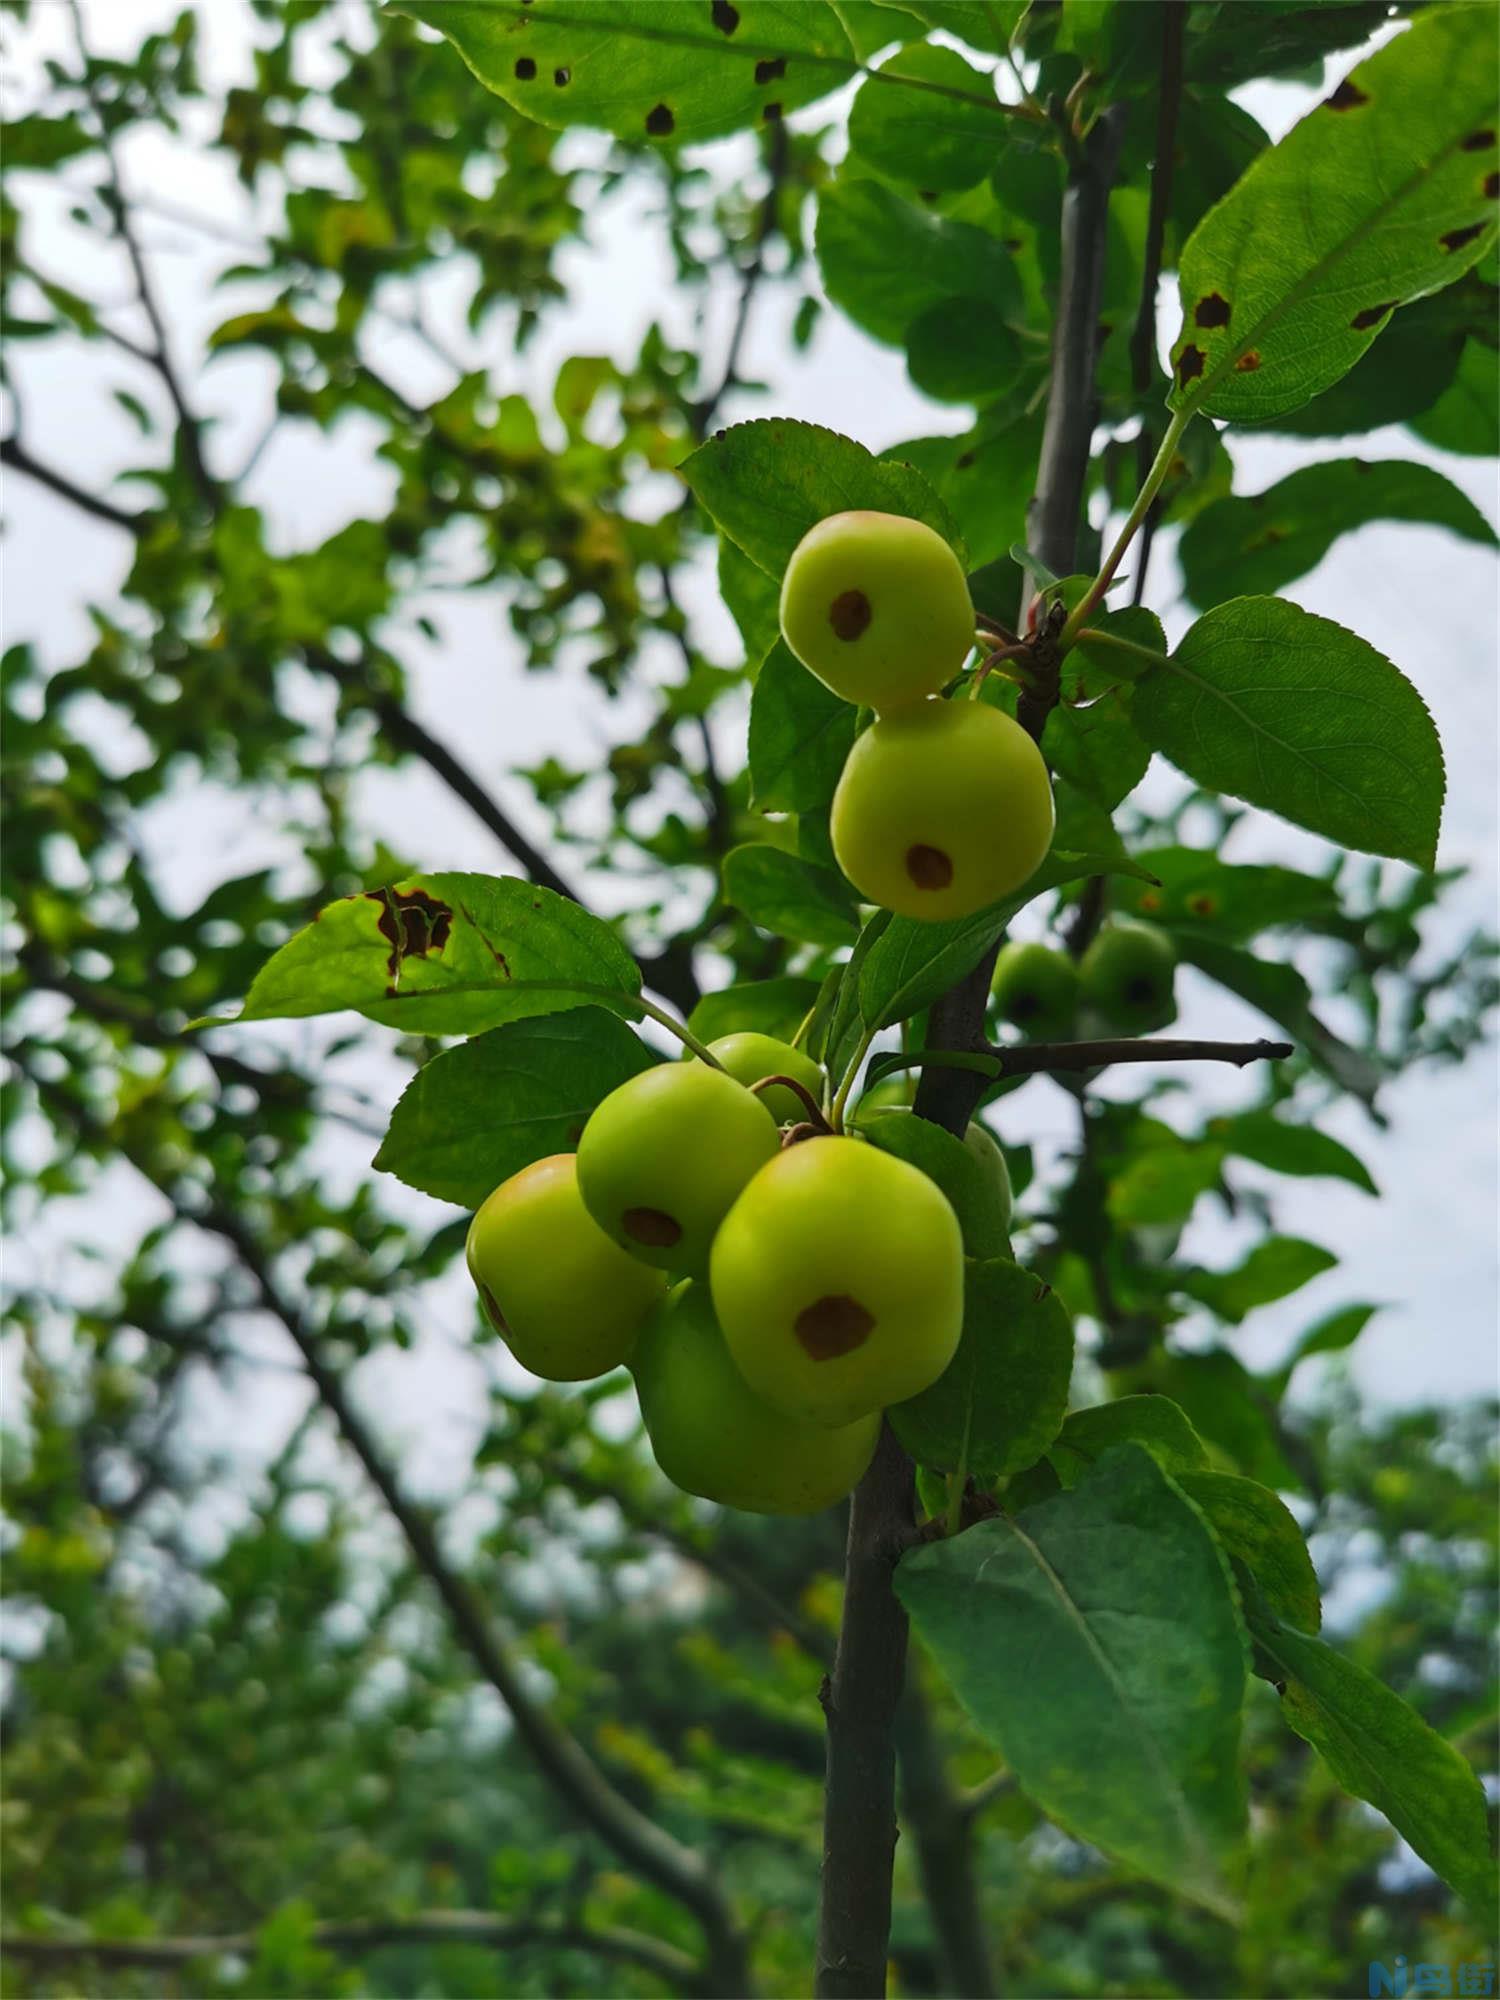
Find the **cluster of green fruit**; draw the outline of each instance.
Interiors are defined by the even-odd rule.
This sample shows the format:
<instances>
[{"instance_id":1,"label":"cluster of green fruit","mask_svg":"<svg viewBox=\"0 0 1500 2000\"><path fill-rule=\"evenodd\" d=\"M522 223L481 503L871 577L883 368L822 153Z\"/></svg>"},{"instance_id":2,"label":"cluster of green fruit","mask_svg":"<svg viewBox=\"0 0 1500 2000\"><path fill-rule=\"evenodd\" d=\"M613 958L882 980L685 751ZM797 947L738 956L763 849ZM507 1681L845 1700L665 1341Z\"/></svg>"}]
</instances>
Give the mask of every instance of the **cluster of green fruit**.
<instances>
[{"instance_id":1,"label":"cluster of green fruit","mask_svg":"<svg viewBox=\"0 0 1500 2000\"><path fill-rule=\"evenodd\" d=\"M809 1123L798 1085L817 1103L825 1079L806 1053L762 1034L736 1034L709 1045L718 1068L696 1058L655 1066L615 1089L589 1117L576 1152L541 1160L504 1182L479 1209L468 1232L467 1261L487 1317L525 1367L545 1379L576 1382L628 1363L656 1460L669 1478L685 1491L751 1512L812 1513L847 1495L871 1461L884 1408L919 1394L945 1370L958 1344L963 1312L963 1253L958 1219L943 1192L919 1169L862 1138L825 1134ZM969 1147L1003 1186L1008 1217L1009 1185L1002 1153L982 1127L971 1127Z\"/></svg>"},{"instance_id":2,"label":"cluster of green fruit","mask_svg":"<svg viewBox=\"0 0 1500 2000\"><path fill-rule=\"evenodd\" d=\"M1168 936L1153 926L1136 920L1107 923L1078 960L1040 943L1011 942L1002 948L995 963L992 990L999 1017L1035 1040L1069 1039L1081 1014L1090 1035L1097 1024L1125 1035L1138 1035L1167 1027L1176 1017L1175 991L1176 953Z\"/></svg>"},{"instance_id":3,"label":"cluster of green fruit","mask_svg":"<svg viewBox=\"0 0 1500 2000\"><path fill-rule=\"evenodd\" d=\"M896 913L933 920L961 918L1014 892L1033 874L1050 847L1056 815L1047 770L1037 746L1015 720L983 701L941 699L975 644L975 616L962 568L947 541L920 521L876 512L850 511L822 519L799 543L786 570L780 601L781 632L794 655L833 692L877 716L850 751L831 805L831 835L837 863L863 897Z\"/></svg>"}]
</instances>

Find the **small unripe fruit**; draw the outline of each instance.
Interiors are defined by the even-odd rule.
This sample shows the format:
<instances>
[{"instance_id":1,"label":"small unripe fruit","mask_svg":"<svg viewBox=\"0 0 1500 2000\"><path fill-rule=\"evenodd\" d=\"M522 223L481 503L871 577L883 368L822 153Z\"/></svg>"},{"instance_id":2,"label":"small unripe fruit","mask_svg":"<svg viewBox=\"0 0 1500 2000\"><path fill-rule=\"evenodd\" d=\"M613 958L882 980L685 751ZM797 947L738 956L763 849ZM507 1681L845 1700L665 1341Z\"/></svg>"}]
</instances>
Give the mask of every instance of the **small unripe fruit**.
<instances>
[{"instance_id":1,"label":"small unripe fruit","mask_svg":"<svg viewBox=\"0 0 1500 2000\"><path fill-rule=\"evenodd\" d=\"M754 1392L735 1368L705 1285L689 1282L674 1289L643 1328L632 1363L642 1414L658 1465L671 1481L684 1490L720 1504L758 1513L797 1515L814 1513L845 1497L868 1467L879 1435L880 1417L874 1414L837 1430L787 1417Z\"/></svg>"},{"instance_id":2,"label":"small unripe fruit","mask_svg":"<svg viewBox=\"0 0 1500 2000\"><path fill-rule=\"evenodd\" d=\"M488 1320L524 1367L543 1379L559 1382L589 1380L622 1364L629 1358L644 1319L664 1293L666 1280L613 1243L586 1210L578 1190L574 1156L562 1153L533 1163L498 1187L477 1210L467 1235L466 1261Z\"/></svg>"},{"instance_id":3,"label":"small unripe fruit","mask_svg":"<svg viewBox=\"0 0 1500 2000\"><path fill-rule=\"evenodd\" d=\"M838 864L863 897L900 914L936 920L964 917L1008 895L1028 880L1048 852L1054 827L1054 805L1045 763L1030 736L1012 718L980 701L924 702L876 722L855 741L832 801L831 834Z\"/></svg>"},{"instance_id":4,"label":"small unripe fruit","mask_svg":"<svg viewBox=\"0 0 1500 2000\"><path fill-rule=\"evenodd\" d=\"M785 1075L802 1084L815 1104L821 1104L824 1079L820 1067L802 1051L781 1040L758 1032L744 1031L720 1037L707 1046L729 1076L747 1087L773 1075ZM796 1094L784 1085L776 1085L757 1093L778 1125L801 1122L808 1117L808 1108Z\"/></svg>"},{"instance_id":5,"label":"small unripe fruit","mask_svg":"<svg viewBox=\"0 0 1500 2000\"><path fill-rule=\"evenodd\" d=\"M661 1065L635 1076L607 1096L588 1119L578 1149L578 1184L584 1203L602 1229L633 1256L661 1269L690 1274L706 1272L711 1243L721 1220L749 1179L779 1148L776 1122L760 1100L723 1071L696 1061Z\"/></svg>"},{"instance_id":6,"label":"small unripe fruit","mask_svg":"<svg viewBox=\"0 0 1500 2000\"><path fill-rule=\"evenodd\" d=\"M736 1366L760 1396L793 1417L831 1426L843 1425L917 1394L945 1369L958 1343L963 1311L963 1245L953 1208L932 1181L911 1165L854 1138L811 1139L789 1147L756 1174L726 1217L713 1247L710 1281L715 1309Z\"/></svg>"},{"instance_id":7,"label":"small unripe fruit","mask_svg":"<svg viewBox=\"0 0 1500 2000\"><path fill-rule=\"evenodd\" d=\"M935 693L957 674L974 642L974 613L962 567L948 543L930 527L913 519L873 511L849 511L818 522L799 542L785 571L780 603L781 630L790 649L813 674L846 700L884 712Z\"/></svg>"},{"instance_id":8,"label":"small unripe fruit","mask_svg":"<svg viewBox=\"0 0 1500 2000\"><path fill-rule=\"evenodd\" d=\"M989 1176L996 1191L998 1215L1003 1218L1000 1224L1008 1235L1011 1226L1014 1199L1009 1169L1003 1150L990 1131L976 1119L966 1129L964 1143Z\"/></svg>"},{"instance_id":9,"label":"small unripe fruit","mask_svg":"<svg viewBox=\"0 0 1500 2000\"><path fill-rule=\"evenodd\" d=\"M1066 1038L1075 1024L1080 994L1080 975L1072 957L1039 943L1007 942L997 957L991 989L1001 1018L1034 1039Z\"/></svg>"},{"instance_id":10,"label":"small unripe fruit","mask_svg":"<svg viewBox=\"0 0 1500 2000\"><path fill-rule=\"evenodd\" d=\"M1139 1034L1166 1027L1176 1018L1174 991L1176 953L1168 937L1154 926L1124 920L1104 928L1084 953L1080 967L1084 1003L1096 1009L1110 1025L1122 1033Z\"/></svg>"}]
</instances>

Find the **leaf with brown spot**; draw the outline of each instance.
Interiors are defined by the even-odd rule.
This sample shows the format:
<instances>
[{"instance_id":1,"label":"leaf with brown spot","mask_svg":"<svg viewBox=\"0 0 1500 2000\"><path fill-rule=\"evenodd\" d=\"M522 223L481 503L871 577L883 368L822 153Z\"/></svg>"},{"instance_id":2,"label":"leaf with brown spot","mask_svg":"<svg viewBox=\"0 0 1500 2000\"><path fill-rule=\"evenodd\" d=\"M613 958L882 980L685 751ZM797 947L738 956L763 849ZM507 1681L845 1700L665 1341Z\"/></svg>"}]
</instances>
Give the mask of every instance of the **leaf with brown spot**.
<instances>
[{"instance_id":1,"label":"leaf with brown spot","mask_svg":"<svg viewBox=\"0 0 1500 2000\"><path fill-rule=\"evenodd\" d=\"M1435 6L1357 67L1349 79L1273 148L1261 154L1192 234L1179 259L1183 328L1174 349L1173 407L1251 423L1292 412L1347 373L1382 325L1351 324L1352 301L1423 295L1449 283L1471 265L1494 235L1494 219L1463 155L1474 133L1492 128L1499 106L1494 9ZM1216 294L1233 301L1233 328L1204 328L1194 315L1198 302Z\"/></svg>"},{"instance_id":2,"label":"leaf with brown spot","mask_svg":"<svg viewBox=\"0 0 1500 2000\"><path fill-rule=\"evenodd\" d=\"M1231 316L1230 302L1219 293L1213 292L1200 299L1194 309L1194 324L1199 327L1218 328L1228 326Z\"/></svg>"}]
</instances>

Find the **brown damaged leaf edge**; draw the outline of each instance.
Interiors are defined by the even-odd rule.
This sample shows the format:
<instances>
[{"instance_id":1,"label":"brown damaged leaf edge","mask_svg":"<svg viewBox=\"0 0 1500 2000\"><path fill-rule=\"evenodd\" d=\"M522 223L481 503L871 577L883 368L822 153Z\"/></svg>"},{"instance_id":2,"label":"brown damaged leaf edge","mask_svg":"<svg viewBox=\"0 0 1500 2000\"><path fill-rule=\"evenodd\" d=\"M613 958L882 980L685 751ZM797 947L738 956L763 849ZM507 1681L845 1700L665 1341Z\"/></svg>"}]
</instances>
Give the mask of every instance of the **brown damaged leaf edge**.
<instances>
[{"instance_id":1,"label":"brown damaged leaf edge","mask_svg":"<svg viewBox=\"0 0 1500 2000\"><path fill-rule=\"evenodd\" d=\"M1349 79L1345 79L1324 101L1325 108L1339 113L1366 105L1370 102L1369 95Z\"/></svg>"},{"instance_id":2,"label":"brown damaged leaf edge","mask_svg":"<svg viewBox=\"0 0 1500 2000\"><path fill-rule=\"evenodd\" d=\"M443 951L451 934L453 913L451 908L420 888L404 892L393 889L365 891L365 898L379 904L381 912L376 925L392 948L387 960L388 971L392 981L398 977L400 965L408 958Z\"/></svg>"},{"instance_id":3,"label":"brown damaged leaf edge","mask_svg":"<svg viewBox=\"0 0 1500 2000\"><path fill-rule=\"evenodd\" d=\"M726 0L712 0L710 11L713 26L726 36L733 36L741 21L738 9Z\"/></svg>"},{"instance_id":4,"label":"brown damaged leaf edge","mask_svg":"<svg viewBox=\"0 0 1500 2000\"><path fill-rule=\"evenodd\" d=\"M1355 314L1349 323L1353 330L1367 330L1375 326L1396 308L1400 301L1394 300L1369 307Z\"/></svg>"},{"instance_id":5,"label":"brown damaged leaf edge","mask_svg":"<svg viewBox=\"0 0 1500 2000\"><path fill-rule=\"evenodd\" d=\"M1177 371L1179 384L1184 385L1202 375L1206 364L1206 358L1202 350L1194 344L1184 348L1178 358Z\"/></svg>"}]
</instances>

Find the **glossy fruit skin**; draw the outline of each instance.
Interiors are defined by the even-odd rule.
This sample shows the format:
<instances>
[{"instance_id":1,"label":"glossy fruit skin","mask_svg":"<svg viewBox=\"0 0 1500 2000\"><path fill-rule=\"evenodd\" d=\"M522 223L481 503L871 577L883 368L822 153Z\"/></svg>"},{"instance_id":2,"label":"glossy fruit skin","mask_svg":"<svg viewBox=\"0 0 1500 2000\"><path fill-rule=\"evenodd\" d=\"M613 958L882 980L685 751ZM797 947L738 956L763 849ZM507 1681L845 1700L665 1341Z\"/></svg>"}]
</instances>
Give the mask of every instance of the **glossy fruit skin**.
<instances>
[{"instance_id":1,"label":"glossy fruit skin","mask_svg":"<svg viewBox=\"0 0 1500 2000\"><path fill-rule=\"evenodd\" d=\"M787 1043L762 1033L743 1031L717 1038L707 1046L729 1075L747 1087L771 1075L786 1075L803 1084L815 1104L821 1104L824 1087L823 1071L808 1055ZM778 1126L801 1122L808 1117L807 1108L794 1092L784 1086L774 1086L758 1094Z\"/></svg>"},{"instance_id":2,"label":"glossy fruit skin","mask_svg":"<svg viewBox=\"0 0 1500 2000\"><path fill-rule=\"evenodd\" d=\"M733 1363L705 1284L690 1282L677 1286L652 1314L640 1336L632 1364L642 1414L658 1465L670 1480L685 1491L742 1511L798 1516L817 1512L845 1497L867 1468L878 1440L881 1417L873 1414L837 1430L797 1420L772 1407L751 1389Z\"/></svg>"},{"instance_id":3,"label":"glossy fruit skin","mask_svg":"<svg viewBox=\"0 0 1500 2000\"><path fill-rule=\"evenodd\" d=\"M1001 1018L1036 1040L1064 1039L1075 1026L1080 997L1080 974L1072 957L1038 942L1011 941L1004 946L997 957L991 988Z\"/></svg>"},{"instance_id":4,"label":"glossy fruit skin","mask_svg":"<svg viewBox=\"0 0 1500 2000\"><path fill-rule=\"evenodd\" d=\"M1080 966L1083 1000L1120 1033L1139 1034L1163 1028L1176 1019L1174 988L1176 954L1169 938L1152 925L1122 920L1104 928L1085 951Z\"/></svg>"},{"instance_id":5,"label":"glossy fruit skin","mask_svg":"<svg viewBox=\"0 0 1500 2000\"><path fill-rule=\"evenodd\" d=\"M1014 1198L1009 1169L1003 1150L989 1129L976 1119L967 1126L964 1143L995 1183L999 1191L999 1204L1005 1231L1009 1233L1013 1215Z\"/></svg>"},{"instance_id":6,"label":"glossy fruit skin","mask_svg":"<svg viewBox=\"0 0 1500 2000\"><path fill-rule=\"evenodd\" d=\"M503 1183L482 1204L470 1224L466 1245L466 1262L488 1320L523 1366L542 1379L559 1382L590 1380L628 1361L643 1322L665 1293L665 1278L619 1249L588 1214L578 1190L574 1155L560 1154L537 1161Z\"/></svg>"},{"instance_id":7,"label":"glossy fruit skin","mask_svg":"<svg viewBox=\"0 0 1500 2000\"><path fill-rule=\"evenodd\" d=\"M696 1061L662 1064L628 1080L605 1098L588 1119L578 1149L578 1184L585 1206L602 1229L633 1256L660 1269L689 1275L705 1273L714 1234L726 1212L754 1173L777 1151L780 1136L770 1111L726 1072Z\"/></svg>"},{"instance_id":8,"label":"glossy fruit skin","mask_svg":"<svg viewBox=\"0 0 1500 2000\"><path fill-rule=\"evenodd\" d=\"M974 642L974 613L961 563L945 540L931 528L913 519L872 511L850 511L825 518L805 534L787 565L780 600L781 631L790 649L809 670L844 699L885 713L934 694L957 674Z\"/></svg>"},{"instance_id":9,"label":"glossy fruit skin","mask_svg":"<svg viewBox=\"0 0 1500 2000\"><path fill-rule=\"evenodd\" d=\"M838 865L864 898L900 914L938 921L966 916L1012 893L1032 876L1051 845L1055 814L1047 767L1029 735L1006 714L980 701L927 701L876 722L857 739L846 761L832 804L831 834Z\"/></svg>"},{"instance_id":10,"label":"glossy fruit skin","mask_svg":"<svg viewBox=\"0 0 1500 2000\"><path fill-rule=\"evenodd\" d=\"M919 1393L945 1369L958 1343L963 1309L963 1245L953 1208L935 1185L916 1168L857 1139L826 1136L791 1145L758 1172L728 1214L713 1247L710 1278L714 1305L734 1362L754 1390L787 1415L828 1426L843 1425Z\"/></svg>"}]
</instances>

